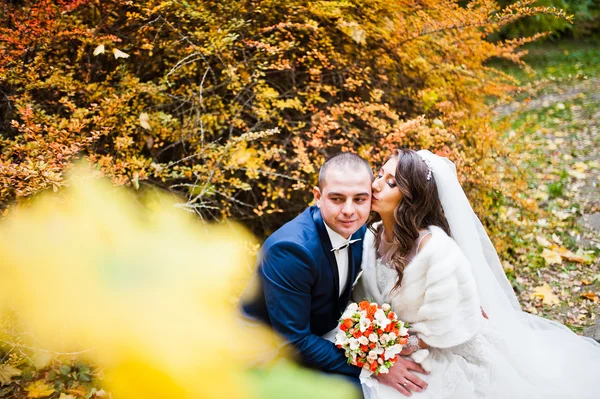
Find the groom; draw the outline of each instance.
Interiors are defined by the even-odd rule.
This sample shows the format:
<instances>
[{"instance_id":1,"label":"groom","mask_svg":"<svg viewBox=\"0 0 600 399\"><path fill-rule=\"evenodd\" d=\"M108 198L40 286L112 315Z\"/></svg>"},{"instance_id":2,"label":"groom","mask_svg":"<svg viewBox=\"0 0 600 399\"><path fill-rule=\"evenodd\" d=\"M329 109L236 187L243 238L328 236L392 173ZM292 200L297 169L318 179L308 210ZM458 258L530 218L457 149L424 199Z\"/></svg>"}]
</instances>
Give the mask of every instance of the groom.
<instances>
[{"instance_id":1,"label":"groom","mask_svg":"<svg viewBox=\"0 0 600 399\"><path fill-rule=\"evenodd\" d=\"M360 387L359 377L361 369L348 364L344 352L322 336L337 328L338 320L349 301L353 283L359 275L366 222L370 212L373 173L368 162L353 153L341 153L327 160L320 169L318 184L314 189L315 206L308 207L304 212L272 234L264 243L258 261L259 288L253 297L242 304L243 312L248 316L268 324L285 339L286 345L290 345L299 353L302 364L322 371L341 375ZM407 361L399 361L392 369L394 373L388 376L389 384L404 394L409 392L398 386L408 375L418 380L408 369L420 371L413 362Z\"/></svg>"}]
</instances>

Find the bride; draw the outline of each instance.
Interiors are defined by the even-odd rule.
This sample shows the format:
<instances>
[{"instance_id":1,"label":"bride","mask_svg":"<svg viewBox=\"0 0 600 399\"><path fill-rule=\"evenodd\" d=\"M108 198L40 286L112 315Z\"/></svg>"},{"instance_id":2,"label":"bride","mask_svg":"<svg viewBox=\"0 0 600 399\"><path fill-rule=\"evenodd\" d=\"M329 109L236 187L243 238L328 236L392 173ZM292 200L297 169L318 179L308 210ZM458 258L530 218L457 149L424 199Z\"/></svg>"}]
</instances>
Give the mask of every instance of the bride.
<instances>
[{"instance_id":1,"label":"bride","mask_svg":"<svg viewBox=\"0 0 600 399\"><path fill-rule=\"evenodd\" d=\"M453 163L428 151L396 150L383 166L373 182L372 208L374 212L364 244L363 263L364 273L353 294L355 300L369 298L378 303L390 303L400 319L411 325L409 346L402 351L430 373L423 377L428 386L422 393L412 380L394 374L393 366L389 375L361 377L365 398L391 399L413 394L418 398L600 398L600 346L592 340L578 336L560 324L522 312L514 292L505 276L496 252L479 220L474 213L459 183Z\"/></svg>"}]
</instances>

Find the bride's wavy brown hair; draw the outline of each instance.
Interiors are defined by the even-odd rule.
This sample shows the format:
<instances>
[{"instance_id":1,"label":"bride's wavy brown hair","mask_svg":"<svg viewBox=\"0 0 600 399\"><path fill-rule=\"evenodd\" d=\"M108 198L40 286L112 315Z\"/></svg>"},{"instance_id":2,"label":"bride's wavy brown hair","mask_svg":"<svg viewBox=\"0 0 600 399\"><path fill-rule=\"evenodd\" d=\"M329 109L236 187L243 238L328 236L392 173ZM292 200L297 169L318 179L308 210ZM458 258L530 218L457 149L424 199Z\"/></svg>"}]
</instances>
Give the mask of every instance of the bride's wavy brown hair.
<instances>
[{"instance_id":1,"label":"bride's wavy brown hair","mask_svg":"<svg viewBox=\"0 0 600 399\"><path fill-rule=\"evenodd\" d=\"M396 158L398 162L395 172L395 180L398 188L402 194L402 198L395 210L395 222L393 234L393 247L390 261L398 274L398 280L394 287L396 290L401 284L404 270L408 263L407 257L413 250L419 235L419 231L433 225L442 228L447 234L451 235L449 225L443 211L433 173L428 181L427 178L429 171L427 164L413 149L397 149L386 161ZM382 219L376 212L372 212L367 223L368 227L375 235L375 244L378 249L382 239L383 224L373 226Z\"/></svg>"}]
</instances>

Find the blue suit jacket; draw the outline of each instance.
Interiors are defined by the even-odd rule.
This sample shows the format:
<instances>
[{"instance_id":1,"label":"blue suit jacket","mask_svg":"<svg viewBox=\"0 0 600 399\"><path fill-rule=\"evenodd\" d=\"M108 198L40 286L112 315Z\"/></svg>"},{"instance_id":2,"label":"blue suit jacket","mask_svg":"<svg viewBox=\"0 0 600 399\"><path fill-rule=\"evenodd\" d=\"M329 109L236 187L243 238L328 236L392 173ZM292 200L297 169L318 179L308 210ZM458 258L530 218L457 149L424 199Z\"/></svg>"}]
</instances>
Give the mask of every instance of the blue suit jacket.
<instances>
[{"instance_id":1,"label":"blue suit jacket","mask_svg":"<svg viewBox=\"0 0 600 399\"><path fill-rule=\"evenodd\" d=\"M349 301L352 285L360 270L363 244L362 240L351 245L349 250L348 281L340 298L339 295L339 280L336 259L319 208L312 206L276 231L265 241L259 256L257 273L259 282L258 293L241 305L245 314L268 324L286 340L299 353L302 363L310 367L354 377L360 375L360 369L348 364L343 351L330 342L320 336L335 328L342 313ZM364 226L351 238L363 238L366 230Z\"/></svg>"}]
</instances>

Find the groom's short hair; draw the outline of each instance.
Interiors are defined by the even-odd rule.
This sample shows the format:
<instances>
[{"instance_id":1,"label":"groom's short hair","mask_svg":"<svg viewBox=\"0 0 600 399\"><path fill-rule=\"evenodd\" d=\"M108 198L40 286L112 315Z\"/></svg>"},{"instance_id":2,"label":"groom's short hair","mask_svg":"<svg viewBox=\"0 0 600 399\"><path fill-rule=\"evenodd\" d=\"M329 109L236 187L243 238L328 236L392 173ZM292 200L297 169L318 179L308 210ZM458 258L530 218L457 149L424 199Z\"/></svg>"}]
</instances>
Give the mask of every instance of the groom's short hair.
<instances>
[{"instance_id":1,"label":"groom's short hair","mask_svg":"<svg viewBox=\"0 0 600 399\"><path fill-rule=\"evenodd\" d=\"M329 168L335 168L343 170L359 170L362 166L369 174L372 181L373 179L373 172L368 162L361 157L353 153L343 152L330 157L324 162L319 171L318 184L319 189L322 190L325 184L326 175Z\"/></svg>"}]
</instances>

